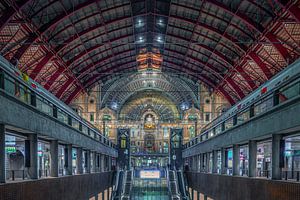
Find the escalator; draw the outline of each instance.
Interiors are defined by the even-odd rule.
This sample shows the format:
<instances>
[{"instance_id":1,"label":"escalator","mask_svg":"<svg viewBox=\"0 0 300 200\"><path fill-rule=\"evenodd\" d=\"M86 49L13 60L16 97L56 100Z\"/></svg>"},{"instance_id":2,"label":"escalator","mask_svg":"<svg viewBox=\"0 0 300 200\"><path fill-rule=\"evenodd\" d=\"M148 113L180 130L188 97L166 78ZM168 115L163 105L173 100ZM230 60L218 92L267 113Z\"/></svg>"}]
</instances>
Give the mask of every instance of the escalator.
<instances>
[{"instance_id":1,"label":"escalator","mask_svg":"<svg viewBox=\"0 0 300 200\"><path fill-rule=\"evenodd\" d=\"M178 171L170 170L168 172L169 191L170 199L175 200L190 200L189 194L186 185L187 185L186 182L184 175L182 171Z\"/></svg>"},{"instance_id":2,"label":"escalator","mask_svg":"<svg viewBox=\"0 0 300 200\"><path fill-rule=\"evenodd\" d=\"M125 172L125 178L123 180L123 188L121 196L121 200L130 200L131 196L131 192L133 179L133 171L131 170L129 170Z\"/></svg>"},{"instance_id":3,"label":"escalator","mask_svg":"<svg viewBox=\"0 0 300 200\"><path fill-rule=\"evenodd\" d=\"M180 200L180 195L178 191L178 187L176 178L176 174L175 171L171 170L169 170L167 174L168 182L169 191L169 195L171 200Z\"/></svg>"},{"instance_id":4,"label":"escalator","mask_svg":"<svg viewBox=\"0 0 300 200\"><path fill-rule=\"evenodd\" d=\"M121 200L121 196L123 187L124 171L122 169L121 171L117 171L115 176L114 179L114 185L111 197L111 200Z\"/></svg>"},{"instance_id":5,"label":"escalator","mask_svg":"<svg viewBox=\"0 0 300 200\"><path fill-rule=\"evenodd\" d=\"M184 200L190 200L187 184L187 182L184 174L181 170L177 170L179 171L176 171L177 176L177 180L179 192L181 196L181 199Z\"/></svg>"}]
</instances>

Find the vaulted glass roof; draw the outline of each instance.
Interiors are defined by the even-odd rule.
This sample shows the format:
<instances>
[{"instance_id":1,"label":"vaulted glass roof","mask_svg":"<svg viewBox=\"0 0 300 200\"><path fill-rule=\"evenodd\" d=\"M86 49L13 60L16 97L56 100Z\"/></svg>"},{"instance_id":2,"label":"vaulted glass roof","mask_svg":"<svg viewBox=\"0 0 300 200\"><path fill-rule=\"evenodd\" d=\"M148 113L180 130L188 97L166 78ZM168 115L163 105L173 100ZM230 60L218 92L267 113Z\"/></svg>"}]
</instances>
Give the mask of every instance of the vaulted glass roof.
<instances>
[{"instance_id":1,"label":"vaulted glass roof","mask_svg":"<svg viewBox=\"0 0 300 200\"><path fill-rule=\"evenodd\" d=\"M158 70L163 73L171 73L179 76L178 80L189 79L195 83L201 82L222 95L232 104L238 101L299 57L300 51L300 28L299 1L253 0L108 0L101 1L94 0L6 0L0 2L0 53L26 73L68 104L81 92L86 92L99 83L105 84L112 80L119 81L124 74L134 74L140 70L151 69Z\"/></svg>"}]
</instances>

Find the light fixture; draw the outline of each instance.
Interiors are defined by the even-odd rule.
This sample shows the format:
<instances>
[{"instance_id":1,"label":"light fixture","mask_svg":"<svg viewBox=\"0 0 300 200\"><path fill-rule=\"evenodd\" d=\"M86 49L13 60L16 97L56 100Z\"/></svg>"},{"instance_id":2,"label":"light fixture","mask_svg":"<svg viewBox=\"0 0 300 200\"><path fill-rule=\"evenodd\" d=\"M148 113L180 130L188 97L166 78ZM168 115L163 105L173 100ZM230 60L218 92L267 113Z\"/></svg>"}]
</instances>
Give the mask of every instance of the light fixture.
<instances>
[{"instance_id":1,"label":"light fixture","mask_svg":"<svg viewBox=\"0 0 300 200\"><path fill-rule=\"evenodd\" d=\"M113 108L114 110L118 108L118 104L115 102L113 102L111 106L112 110Z\"/></svg>"}]
</instances>

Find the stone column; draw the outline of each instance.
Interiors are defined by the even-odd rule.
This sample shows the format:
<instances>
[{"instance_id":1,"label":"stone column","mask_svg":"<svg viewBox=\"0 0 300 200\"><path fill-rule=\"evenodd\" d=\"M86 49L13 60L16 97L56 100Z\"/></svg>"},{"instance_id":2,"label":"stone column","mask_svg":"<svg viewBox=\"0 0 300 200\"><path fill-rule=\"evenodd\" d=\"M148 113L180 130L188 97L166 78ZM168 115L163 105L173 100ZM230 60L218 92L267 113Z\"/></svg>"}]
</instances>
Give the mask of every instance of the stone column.
<instances>
[{"instance_id":1,"label":"stone column","mask_svg":"<svg viewBox=\"0 0 300 200\"><path fill-rule=\"evenodd\" d=\"M210 153L208 153L210 152L206 153L206 162L205 160L206 164L206 173L210 173Z\"/></svg>"},{"instance_id":2,"label":"stone column","mask_svg":"<svg viewBox=\"0 0 300 200\"><path fill-rule=\"evenodd\" d=\"M218 173L218 165L217 167L218 161L218 151L217 150L213 150L212 154L213 153L212 171L212 173Z\"/></svg>"},{"instance_id":3,"label":"stone column","mask_svg":"<svg viewBox=\"0 0 300 200\"><path fill-rule=\"evenodd\" d=\"M83 161L82 152L82 148L78 147L80 148L77 148L76 157L76 162L77 174L83 174Z\"/></svg>"},{"instance_id":4,"label":"stone column","mask_svg":"<svg viewBox=\"0 0 300 200\"><path fill-rule=\"evenodd\" d=\"M200 154L198 154L197 157L197 172L200 172L201 165L200 161L201 159Z\"/></svg>"},{"instance_id":5,"label":"stone column","mask_svg":"<svg viewBox=\"0 0 300 200\"><path fill-rule=\"evenodd\" d=\"M30 134L28 137L30 149L30 167L28 169L28 173L31 179L38 179L38 141L37 134Z\"/></svg>"},{"instance_id":6,"label":"stone column","mask_svg":"<svg viewBox=\"0 0 300 200\"><path fill-rule=\"evenodd\" d=\"M96 157L97 153L96 152L92 152L92 159L93 157L92 162L92 171L91 169L92 173L94 173L96 172L96 163L97 155Z\"/></svg>"},{"instance_id":7,"label":"stone column","mask_svg":"<svg viewBox=\"0 0 300 200\"><path fill-rule=\"evenodd\" d=\"M0 124L0 183L5 183L6 179L5 173L6 175L5 168L5 155L6 157L5 148L5 126L4 124Z\"/></svg>"},{"instance_id":8,"label":"stone column","mask_svg":"<svg viewBox=\"0 0 300 200\"><path fill-rule=\"evenodd\" d=\"M221 174L226 174L226 149L225 148L221 148Z\"/></svg>"},{"instance_id":9,"label":"stone column","mask_svg":"<svg viewBox=\"0 0 300 200\"><path fill-rule=\"evenodd\" d=\"M253 140L250 140L248 145L249 153L249 167L248 176L251 177L256 177L256 171L257 155L257 142Z\"/></svg>"},{"instance_id":10,"label":"stone column","mask_svg":"<svg viewBox=\"0 0 300 200\"><path fill-rule=\"evenodd\" d=\"M97 153L96 155L97 161L96 165L97 163L97 172L101 172L101 168L100 170L101 166L101 163L100 154Z\"/></svg>"},{"instance_id":11,"label":"stone column","mask_svg":"<svg viewBox=\"0 0 300 200\"><path fill-rule=\"evenodd\" d=\"M54 177L58 177L58 148L58 141L56 140L52 140L50 143L50 166L51 164L50 169L50 176Z\"/></svg>"},{"instance_id":12,"label":"stone column","mask_svg":"<svg viewBox=\"0 0 300 200\"><path fill-rule=\"evenodd\" d=\"M67 144L65 148L66 148L66 158L67 158L65 162L67 163L65 163L66 167L66 175L72 175L72 169L73 171L72 162L72 144Z\"/></svg>"},{"instance_id":13,"label":"stone column","mask_svg":"<svg viewBox=\"0 0 300 200\"><path fill-rule=\"evenodd\" d=\"M239 171L240 161L240 149L239 145L235 144L235 146L234 144L232 149L233 153L233 176L238 176L240 175Z\"/></svg>"},{"instance_id":14,"label":"stone column","mask_svg":"<svg viewBox=\"0 0 300 200\"><path fill-rule=\"evenodd\" d=\"M280 166L282 161L281 162L281 158L283 158L283 155L280 155L284 153L284 150L281 149L284 148L284 144L282 141L282 135L277 134L273 134L275 135L272 135L272 179L275 180L281 180L282 178L282 166Z\"/></svg>"},{"instance_id":15,"label":"stone column","mask_svg":"<svg viewBox=\"0 0 300 200\"><path fill-rule=\"evenodd\" d=\"M105 166L104 162L105 158L104 160L105 155L101 154L101 158L100 156L101 160L100 164L101 166L101 172L104 172L105 170Z\"/></svg>"},{"instance_id":16,"label":"stone column","mask_svg":"<svg viewBox=\"0 0 300 200\"><path fill-rule=\"evenodd\" d=\"M197 154L195 157L195 170L197 173L199 166L199 158Z\"/></svg>"},{"instance_id":17,"label":"stone column","mask_svg":"<svg viewBox=\"0 0 300 200\"><path fill-rule=\"evenodd\" d=\"M108 156L108 171L111 171L112 165L112 157L110 156Z\"/></svg>"},{"instance_id":18,"label":"stone column","mask_svg":"<svg viewBox=\"0 0 300 200\"><path fill-rule=\"evenodd\" d=\"M198 156L200 156L200 172L203 172L204 170L204 161L203 163L204 159L204 154L202 153Z\"/></svg>"},{"instance_id":19,"label":"stone column","mask_svg":"<svg viewBox=\"0 0 300 200\"><path fill-rule=\"evenodd\" d=\"M86 173L91 173L91 159L90 159L91 157L90 153L91 154L89 150L87 150L86 153L86 162L87 160L86 167Z\"/></svg>"}]
</instances>

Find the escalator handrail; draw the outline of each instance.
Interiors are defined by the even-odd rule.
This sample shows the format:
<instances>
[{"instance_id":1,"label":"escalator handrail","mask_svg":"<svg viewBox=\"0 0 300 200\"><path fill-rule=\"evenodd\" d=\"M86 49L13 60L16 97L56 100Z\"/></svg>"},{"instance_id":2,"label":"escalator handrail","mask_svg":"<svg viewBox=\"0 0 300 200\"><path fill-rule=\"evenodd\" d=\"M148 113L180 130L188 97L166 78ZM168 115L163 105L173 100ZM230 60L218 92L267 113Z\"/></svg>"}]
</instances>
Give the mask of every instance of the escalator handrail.
<instances>
[{"instance_id":1,"label":"escalator handrail","mask_svg":"<svg viewBox=\"0 0 300 200\"><path fill-rule=\"evenodd\" d=\"M186 185L184 179L183 172L180 170L178 170L180 178L181 185L182 189L181 187L183 193L182 196L183 198L190 199L188 194L186 190ZM177 174L178 176L178 173Z\"/></svg>"},{"instance_id":2,"label":"escalator handrail","mask_svg":"<svg viewBox=\"0 0 300 200\"><path fill-rule=\"evenodd\" d=\"M112 192L111 199L112 200L116 199L115 198L118 194L117 195L119 184L120 175L123 171L122 170L118 170L116 174L116 181Z\"/></svg>"}]
</instances>

